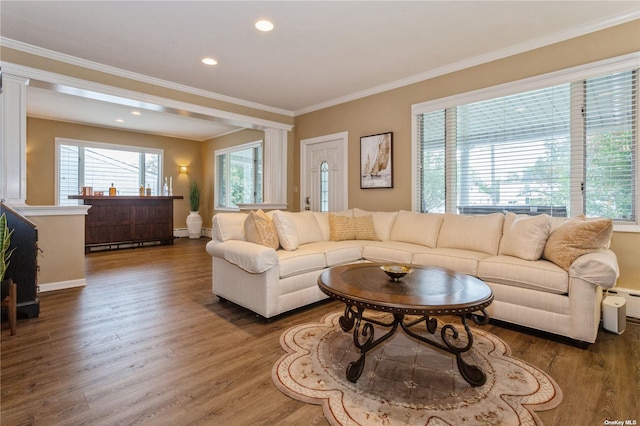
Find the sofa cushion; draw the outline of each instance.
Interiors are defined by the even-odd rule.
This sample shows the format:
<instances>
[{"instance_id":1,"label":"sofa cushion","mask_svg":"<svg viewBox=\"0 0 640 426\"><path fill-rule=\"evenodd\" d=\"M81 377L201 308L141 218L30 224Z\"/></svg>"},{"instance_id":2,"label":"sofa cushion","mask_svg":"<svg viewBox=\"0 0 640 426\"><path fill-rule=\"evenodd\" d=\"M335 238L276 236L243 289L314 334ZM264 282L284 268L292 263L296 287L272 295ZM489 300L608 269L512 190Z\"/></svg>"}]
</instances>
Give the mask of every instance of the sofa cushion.
<instances>
[{"instance_id":1,"label":"sofa cushion","mask_svg":"<svg viewBox=\"0 0 640 426\"><path fill-rule=\"evenodd\" d=\"M564 294L568 293L568 289L569 277L566 271L551 262L543 260L530 261L510 256L504 256L500 255L487 258L480 261L478 267L478 278L483 280L501 284L513 285L519 287L530 288L560 294Z\"/></svg>"},{"instance_id":2,"label":"sofa cushion","mask_svg":"<svg viewBox=\"0 0 640 426\"><path fill-rule=\"evenodd\" d=\"M502 232L504 217L503 213L496 213L485 215L469 216L449 213L445 213L437 242L437 248L456 248L466 250L483 252L492 255L497 255Z\"/></svg>"},{"instance_id":3,"label":"sofa cushion","mask_svg":"<svg viewBox=\"0 0 640 426\"><path fill-rule=\"evenodd\" d=\"M217 241L238 240L245 241L244 226L247 215L246 213L226 212L214 215L213 220L213 236Z\"/></svg>"},{"instance_id":4,"label":"sofa cushion","mask_svg":"<svg viewBox=\"0 0 640 426\"><path fill-rule=\"evenodd\" d=\"M299 248L304 250L324 253L326 266L330 267L342 264L358 262L362 259L362 247L358 242L351 240L352 241L330 242L319 242L307 244Z\"/></svg>"},{"instance_id":5,"label":"sofa cushion","mask_svg":"<svg viewBox=\"0 0 640 426\"><path fill-rule=\"evenodd\" d=\"M555 263L555 264L568 271L570 266L576 259L582 255L598 251L609 246L613 230L613 224L611 219L587 219L582 216L567 221L553 231L550 235L544 248L543 257Z\"/></svg>"},{"instance_id":6,"label":"sofa cushion","mask_svg":"<svg viewBox=\"0 0 640 426\"><path fill-rule=\"evenodd\" d=\"M413 253L417 251L424 251L425 247L416 244L392 241L383 242L369 241L363 241L362 257L366 260L373 262L384 262L410 264L412 259Z\"/></svg>"},{"instance_id":7,"label":"sofa cushion","mask_svg":"<svg viewBox=\"0 0 640 426\"><path fill-rule=\"evenodd\" d=\"M276 229L271 219L261 210L261 209L257 211L251 211L247 216L245 220L244 227L245 236L247 241L269 247L274 249L278 249L280 245Z\"/></svg>"},{"instance_id":8,"label":"sofa cushion","mask_svg":"<svg viewBox=\"0 0 640 426\"><path fill-rule=\"evenodd\" d=\"M499 254L514 256L526 260L538 260L541 256L550 232L551 227L550 216L545 214L535 216L519 215L509 212L505 218L503 230L503 236L500 245Z\"/></svg>"},{"instance_id":9,"label":"sofa cushion","mask_svg":"<svg viewBox=\"0 0 640 426\"><path fill-rule=\"evenodd\" d=\"M439 267L448 269L470 275L476 276L478 271L478 261L491 256L482 252L472 251L459 249L439 248L435 248L427 251L413 254L412 263L416 265Z\"/></svg>"},{"instance_id":10,"label":"sofa cushion","mask_svg":"<svg viewBox=\"0 0 640 426\"><path fill-rule=\"evenodd\" d=\"M356 208L353 210L354 218L362 216L372 215L373 219L374 229L377 240L386 241L390 239L391 232L395 222L398 212L370 212Z\"/></svg>"},{"instance_id":11,"label":"sofa cushion","mask_svg":"<svg viewBox=\"0 0 640 426\"><path fill-rule=\"evenodd\" d=\"M280 268L280 277L282 278L301 274L312 271L325 269L326 265L324 253L310 250L306 250L303 248L299 248L294 251L289 251L281 250L277 251Z\"/></svg>"},{"instance_id":12,"label":"sofa cushion","mask_svg":"<svg viewBox=\"0 0 640 426\"><path fill-rule=\"evenodd\" d=\"M436 246L443 218L442 214L419 213L401 210L398 213L390 235L390 240L395 241L413 243L433 248Z\"/></svg>"}]
</instances>

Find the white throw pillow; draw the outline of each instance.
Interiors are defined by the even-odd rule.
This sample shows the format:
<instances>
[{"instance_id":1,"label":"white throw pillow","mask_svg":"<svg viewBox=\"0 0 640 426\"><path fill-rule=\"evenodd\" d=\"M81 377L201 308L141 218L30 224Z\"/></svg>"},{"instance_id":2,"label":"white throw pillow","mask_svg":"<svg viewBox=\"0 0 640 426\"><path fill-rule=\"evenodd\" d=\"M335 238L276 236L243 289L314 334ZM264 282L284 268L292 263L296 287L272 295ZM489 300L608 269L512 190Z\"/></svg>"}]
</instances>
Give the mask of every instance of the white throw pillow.
<instances>
[{"instance_id":1,"label":"white throw pillow","mask_svg":"<svg viewBox=\"0 0 640 426\"><path fill-rule=\"evenodd\" d=\"M286 250L296 250L300 244L323 241L323 233L315 217L314 213L310 211L300 212L294 212L278 211L274 212L273 219L280 242L280 245Z\"/></svg>"},{"instance_id":2,"label":"white throw pillow","mask_svg":"<svg viewBox=\"0 0 640 426\"><path fill-rule=\"evenodd\" d=\"M390 240L394 241L405 242L423 245L431 248L435 248L443 219L443 215L439 214L421 213L399 210L390 235Z\"/></svg>"},{"instance_id":3,"label":"white throw pillow","mask_svg":"<svg viewBox=\"0 0 640 426\"><path fill-rule=\"evenodd\" d=\"M500 254L514 256L526 260L537 260L541 257L551 229L551 223L550 216L545 214L535 216L521 215L517 215L513 213L506 213L503 235L500 246Z\"/></svg>"},{"instance_id":4,"label":"white throw pillow","mask_svg":"<svg viewBox=\"0 0 640 426\"><path fill-rule=\"evenodd\" d=\"M273 220L278 236L282 248L289 251L296 250L300 244L296 228L294 223L288 215L287 212L279 211L273 212Z\"/></svg>"}]
</instances>

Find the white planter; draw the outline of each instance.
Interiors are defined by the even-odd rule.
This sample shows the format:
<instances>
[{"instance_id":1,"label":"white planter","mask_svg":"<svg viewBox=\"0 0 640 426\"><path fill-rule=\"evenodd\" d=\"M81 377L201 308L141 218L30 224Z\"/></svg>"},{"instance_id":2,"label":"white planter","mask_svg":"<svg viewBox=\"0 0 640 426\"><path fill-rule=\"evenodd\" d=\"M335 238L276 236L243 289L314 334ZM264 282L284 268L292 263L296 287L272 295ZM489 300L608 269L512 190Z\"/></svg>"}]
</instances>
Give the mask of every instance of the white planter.
<instances>
[{"instance_id":1,"label":"white planter","mask_svg":"<svg viewBox=\"0 0 640 426\"><path fill-rule=\"evenodd\" d=\"M191 211L189 215L187 216L186 221L188 232L189 238L193 239L197 239L201 237L202 223L202 219L197 211Z\"/></svg>"}]
</instances>

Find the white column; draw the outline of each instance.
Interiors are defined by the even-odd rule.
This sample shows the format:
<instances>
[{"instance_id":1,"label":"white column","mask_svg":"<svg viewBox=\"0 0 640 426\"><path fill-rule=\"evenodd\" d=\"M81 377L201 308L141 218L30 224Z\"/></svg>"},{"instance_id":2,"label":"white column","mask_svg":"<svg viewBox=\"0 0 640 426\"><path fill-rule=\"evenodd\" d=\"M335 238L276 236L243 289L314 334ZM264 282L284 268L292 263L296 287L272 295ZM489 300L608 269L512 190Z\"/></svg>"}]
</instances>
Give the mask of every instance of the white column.
<instances>
[{"instance_id":1,"label":"white column","mask_svg":"<svg viewBox=\"0 0 640 426\"><path fill-rule=\"evenodd\" d=\"M5 199L8 205L24 205L26 198L26 89L28 78L2 73L2 90L0 94L0 117L1 121L0 140L0 199Z\"/></svg>"},{"instance_id":2,"label":"white column","mask_svg":"<svg viewBox=\"0 0 640 426\"><path fill-rule=\"evenodd\" d=\"M265 130L264 155L264 178L263 191L264 197L263 204L279 205L279 208L286 208L287 202L287 131L273 128L269 128Z\"/></svg>"}]
</instances>

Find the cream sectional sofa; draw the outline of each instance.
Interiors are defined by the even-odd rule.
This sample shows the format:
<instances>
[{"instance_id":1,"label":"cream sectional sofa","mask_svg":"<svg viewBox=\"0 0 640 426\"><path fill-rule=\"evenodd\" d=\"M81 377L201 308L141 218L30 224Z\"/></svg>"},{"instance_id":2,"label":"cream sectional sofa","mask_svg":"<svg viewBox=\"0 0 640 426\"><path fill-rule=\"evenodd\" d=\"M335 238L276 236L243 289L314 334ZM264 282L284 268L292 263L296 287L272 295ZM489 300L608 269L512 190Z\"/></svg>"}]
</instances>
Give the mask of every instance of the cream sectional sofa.
<instances>
[{"instance_id":1,"label":"cream sectional sofa","mask_svg":"<svg viewBox=\"0 0 640 426\"><path fill-rule=\"evenodd\" d=\"M496 213L480 216L417 213L408 211L386 212L368 212L358 209L351 209L341 213L285 212L218 213L213 217L213 238L206 248L212 259L212 288L214 294L268 318L327 298L317 287L317 277L326 268L347 263L378 262L442 267L478 277L492 288L495 298L488 310L492 318L564 336L579 342L594 343L598 331L603 290L614 286L619 274L616 256L608 247L612 230L610 220L562 219L544 215L532 216Z\"/></svg>"}]
</instances>

